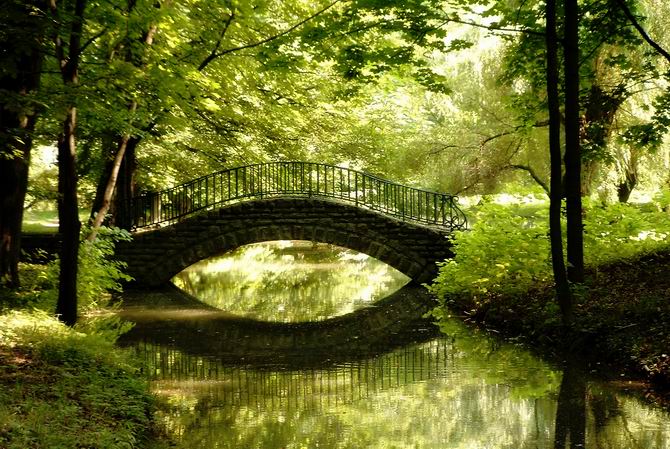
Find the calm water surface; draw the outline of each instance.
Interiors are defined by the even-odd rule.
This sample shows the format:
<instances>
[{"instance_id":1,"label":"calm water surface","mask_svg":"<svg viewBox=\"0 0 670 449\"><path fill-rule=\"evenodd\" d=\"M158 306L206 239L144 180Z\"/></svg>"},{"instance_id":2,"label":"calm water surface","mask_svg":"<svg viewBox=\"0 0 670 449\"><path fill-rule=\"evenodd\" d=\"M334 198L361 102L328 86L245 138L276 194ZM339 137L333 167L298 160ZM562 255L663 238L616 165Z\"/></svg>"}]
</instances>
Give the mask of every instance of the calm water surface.
<instances>
[{"instance_id":1,"label":"calm water surface","mask_svg":"<svg viewBox=\"0 0 670 449\"><path fill-rule=\"evenodd\" d=\"M391 267L364 254L327 244L302 241L278 241L248 245L224 255L204 260L191 266L177 275L173 280L174 284L209 305L236 315L266 321L285 322L318 321L345 314L366 306L398 289L408 282L409 278Z\"/></svg>"},{"instance_id":2,"label":"calm water surface","mask_svg":"<svg viewBox=\"0 0 670 449\"><path fill-rule=\"evenodd\" d=\"M388 349L353 356L349 359L321 357L307 361L270 356L252 361L202 353L196 346L170 344L165 338L152 338L152 333L171 332L182 315L208 316L196 306L161 302L160 295L148 306L134 305L156 319L139 322L138 327L151 325L152 332L137 332L137 341L129 342L147 362L154 390L170 404L160 417L166 429L182 448L454 448L475 449L572 447L600 449L670 448L670 414L645 403L628 385L591 381L573 367L558 369L519 347L475 332L454 319L444 326L445 335L433 339L423 325L416 328L416 342L397 348L398 335L388 335ZM408 279L376 260L326 245L282 242L249 246L228 256L194 266L176 278L175 283L206 303L231 313L276 322L322 320L373 304L376 299L400 287ZM198 339L197 327L191 341Z\"/></svg>"}]
</instances>

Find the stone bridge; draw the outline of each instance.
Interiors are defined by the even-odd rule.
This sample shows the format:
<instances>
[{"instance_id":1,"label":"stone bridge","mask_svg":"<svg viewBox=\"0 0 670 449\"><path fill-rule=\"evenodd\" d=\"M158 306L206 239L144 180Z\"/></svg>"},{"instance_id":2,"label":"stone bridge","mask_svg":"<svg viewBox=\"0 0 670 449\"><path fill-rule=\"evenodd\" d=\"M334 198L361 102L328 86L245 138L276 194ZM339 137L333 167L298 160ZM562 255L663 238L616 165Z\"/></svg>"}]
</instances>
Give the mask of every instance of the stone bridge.
<instances>
[{"instance_id":1,"label":"stone bridge","mask_svg":"<svg viewBox=\"0 0 670 449\"><path fill-rule=\"evenodd\" d=\"M158 192L146 192L133 198L119 213L120 219L135 231L133 241L120 243L117 247L117 256L128 264L129 274L135 278L137 286L154 287L167 283L172 277L193 263L253 243L276 240L307 240L333 244L367 254L389 264L419 283L430 282L437 273L436 262L452 257L449 235L456 229L466 229L467 221L454 196L405 186L353 169L325 164L299 161L262 163L222 170ZM35 236L24 239L24 250L48 246L57 247L58 237L47 239Z\"/></svg>"},{"instance_id":2,"label":"stone bridge","mask_svg":"<svg viewBox=\"0 0 670 449\"><path fill-rule=\"evenodd\" d=\"M166 283L175 275L195 262L226 252L247 244L276 240L307 240L329 243L361 252L381 260L420 283L432 281L437 272L436 262L452 257L449 229L406 221L372 210L328 198L310 197L276 197L249 200L205 210L165 227L136 232L132 242L122 242L117 247L117 256L127 263L129 274L134 277L138 286L156 287Z\"/></svg>"}]
</instances>

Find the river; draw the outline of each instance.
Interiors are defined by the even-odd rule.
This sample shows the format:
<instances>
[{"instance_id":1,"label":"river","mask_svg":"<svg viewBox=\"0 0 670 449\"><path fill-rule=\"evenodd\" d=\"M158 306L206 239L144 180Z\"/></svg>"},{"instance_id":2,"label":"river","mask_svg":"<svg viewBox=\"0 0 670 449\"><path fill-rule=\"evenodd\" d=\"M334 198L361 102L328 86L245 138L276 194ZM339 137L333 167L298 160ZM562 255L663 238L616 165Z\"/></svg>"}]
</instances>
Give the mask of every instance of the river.
<instances>
[{"instance_id":1,"label":"river","mask_svg":"<svg viewBox=\"0 0 670 449\"><path fill-rule=\"evenodd\" d=\"M580 371L578 363L559 367L536 356L523 347L470 328L455 317L445 324L441 334L421 315L431 307L421 286L412 285L405 276L373 258L331 245L284 241L249 245L226 255L197 263L173 278L178 289L127 293L123 314L137 325L120 343L132 347L145 362L153 389L167 404L158 416L167 433L183 448L431 448L500 449L585 447L596 449L670 449L670 413L645 401L643 392L636 383L599 381Z\"/></svg>"}]
</instances>

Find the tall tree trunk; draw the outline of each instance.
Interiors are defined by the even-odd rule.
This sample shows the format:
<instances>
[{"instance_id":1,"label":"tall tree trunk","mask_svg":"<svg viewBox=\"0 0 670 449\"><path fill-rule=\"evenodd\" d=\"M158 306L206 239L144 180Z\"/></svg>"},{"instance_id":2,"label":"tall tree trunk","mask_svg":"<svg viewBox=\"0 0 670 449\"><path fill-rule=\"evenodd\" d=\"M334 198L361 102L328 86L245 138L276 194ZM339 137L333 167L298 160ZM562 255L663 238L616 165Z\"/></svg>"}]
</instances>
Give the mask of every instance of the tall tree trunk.
<instances>
[{"instance_id":1,"label":"tall tree trunk","mask_svg":"<svg viewBox=\"0 0 670 449\"><path fill-rule=\"evenodd\" d=\"M10 144L3 142L0 157L0 283L12 288L18 287L20 283L18 267L21 245L20 241L23 216L23 209L28 183L28 171L32 139L27 136ZM28 134L33 130L36 116L30 118L24 117L17 128L25 130ZM6 117L0 117L3 129L7 122ZM4 111L0 111L0 116L5 115Z\"/></svg>"},{"instance_id":2,"label":"tall tree trunk","mask_svg":"<svg viewBox=\"0 0 670 449\"><path fill-rule=\"evenodd\" d=\"M579 68L578 17L578 0L565 0L564 5L565 20L564 53L565 87L565 140L566 199L567 213L567 254L568 266L567 270L569 282L582 283L584 278L583 231L581 188L581 160L579 91L580 87Z\"/></svg>"},{"instance_id":3,"label":"tall tree trunk","mask_svg":"<svg viewBox=\"0 0 670 449\"><path fill-rule=\"evenodd\" d=\"M572 316L572 299L563 256L563 244L561 224L562 186L562 161L560 135L561 131L559 90L558 43L556 20L556 0L546 0L546 35L547 59L546 74L549 120L550 181L550 203L549 226L552 266L557 298L561 311L563 323L567 326L571 326Z\"/></svg>"},{"instance_id":4,"label":"tall tree trunk","mask_svg":"<svg viewBox=\"0 0 670 449\"><path fill-rule=\"evenodd\" d=\"M11 49L17 43L10 41L22 39L29 49L15 52L15 72L7 71L0 79L0 144L0 284L5 284L11 288L18 287L20 283L18 268L24 203L27 190L32 137L38 114L35 104L27 98L38 89L43 58L42 45L44 31L43 16L35 13L44 6L39 0L28 2L13 2L3 6L9 20L3 24L5 32L0 43L0 48Z\"/></svg>"},{"instance_id":5,"label":"tall tree trunk","mask_svg":"<svg viewBox=\"0 0 670 449\"><path fill-rule=\"evenodd\" d=\"M71 326L77 322L77 282L80 223L78 213L75 130L76 126L76 107L72 106L67 110L67 116L63 124L63 131L58 140L59 190L59 224L62 237L62 245L60 259L59 293L56 313L63 322Z\"/></svg>"},{"instance_id":6,"label":"tall tree trunk","mask_svg":"<svg viewBox=\"0 0 670 449\"><path fill-rule=\"evenodd\" d=\"M56 313L61 321L71 326L77 322L77 283L80 223L78 212L76 157L76 133L77 115L76 98L73 98L67 109L62 131L58 139L58 160L59 172L58 181L59 197L58 202L60 231L62 235L62 246L60 256L59 294L56 309ZM64 86L75 87L79 81L78 73L86 0L76 0L71 20L68 46L64 45L57 29L54 37L56 53L60 66ZM61 19L56 0L51 0L51 11L56 23L61 26Z\"/></svg>"}]
</instances>

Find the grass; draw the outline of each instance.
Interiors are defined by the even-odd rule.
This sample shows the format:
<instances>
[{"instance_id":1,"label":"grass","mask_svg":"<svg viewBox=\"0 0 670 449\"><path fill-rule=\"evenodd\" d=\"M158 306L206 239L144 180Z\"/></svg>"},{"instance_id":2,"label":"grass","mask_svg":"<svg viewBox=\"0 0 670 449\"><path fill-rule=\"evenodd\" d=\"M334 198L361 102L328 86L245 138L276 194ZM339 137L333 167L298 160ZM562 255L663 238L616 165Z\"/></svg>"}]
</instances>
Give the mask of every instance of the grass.
<instances>
[{"instance_id":1,"label":"grass","mask_svg":"<svg viewBox=\"0 0 670 449\"><path fill-rule=\"evenodd\" d=\"M145 447L155 440L152 419L154 408L154 400L148 389L148 385L128 355L114 347L110 340L98 335L80 333L65 326L43 312L11 311L0 316L0 427L0 447L7 449L41 448L48 449L103 448L107 449Z\"/></svg>"},{"instance_id":2,"label":"grass","mask_svg":"<svg viewBox=\"0 0 670 449\"><path fill-rule=\"evenodd\" d=\"M54 233L58 231L58 212L54 210L37 210L29 209L24 211L24 215L22 227L22 231L26 233ZM91 210L85 209L79 209L79 215L80 221L85 222L87 221Z\"/></svg>"}]
</instances>

